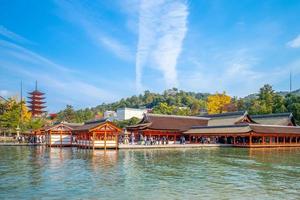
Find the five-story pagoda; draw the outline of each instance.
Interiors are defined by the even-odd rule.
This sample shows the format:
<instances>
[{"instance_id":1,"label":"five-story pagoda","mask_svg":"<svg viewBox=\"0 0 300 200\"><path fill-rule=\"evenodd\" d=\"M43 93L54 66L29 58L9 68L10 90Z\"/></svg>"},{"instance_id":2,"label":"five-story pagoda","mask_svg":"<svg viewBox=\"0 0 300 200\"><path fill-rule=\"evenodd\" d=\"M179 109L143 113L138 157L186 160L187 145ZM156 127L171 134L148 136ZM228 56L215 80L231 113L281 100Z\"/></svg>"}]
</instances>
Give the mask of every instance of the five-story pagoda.
<instances>
[{"instance_id":1,"label":"five-story pagoda","mask_svg":"<svg viewBox=\"0 0 300 200\"><path fill-rule=\"evenodd\" d=\"M28 99L29 97L29 101L27 101L29 104L30 111L33 117L38 117L45 113L44 108L46 108L45 104L46 102L44 101L45 97L44 98L45 93L43 93L37 89L37 80L36 83L35 90L31 92L27 93L29 94Z\"/></svg>"}]
</instances>

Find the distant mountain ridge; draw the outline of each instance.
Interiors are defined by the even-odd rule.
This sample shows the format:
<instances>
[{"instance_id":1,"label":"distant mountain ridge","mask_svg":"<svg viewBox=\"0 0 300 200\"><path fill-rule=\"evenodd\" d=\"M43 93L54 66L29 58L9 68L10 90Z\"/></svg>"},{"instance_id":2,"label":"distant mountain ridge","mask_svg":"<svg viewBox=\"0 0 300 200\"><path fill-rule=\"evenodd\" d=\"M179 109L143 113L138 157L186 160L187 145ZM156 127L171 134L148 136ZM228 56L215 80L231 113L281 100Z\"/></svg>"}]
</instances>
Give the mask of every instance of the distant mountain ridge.
<instances>
[{"instance_id":1,"label":"distant mountain ridge","mask_svg":"<svg viewBox=\"0 0 300 200\"><path fill-rule=\"evenodd\" d=\"M279 91L281 92L277 92L277 94L284 96L290 93L291 92L285 91ZM300 95L300 89L299 89L292 91L291 94L298 95Z\"/></svg>"},{"instance_id":2,"label":"distant mountain ridge","mask_svg":"<svg viewBox=\"0 0 300 200\"><path fill-rule=\"evenodd\" d=\"M248 95L242 99L254 99L258 97L258 93L254 93L249 95ZM288 91L281 91L277 92L274 93L278 94L282 96L285 96L291 92ZM300 96L300 89L298 89L293 91L290 93L298 96Z\"/></svg>"}]
</instances>

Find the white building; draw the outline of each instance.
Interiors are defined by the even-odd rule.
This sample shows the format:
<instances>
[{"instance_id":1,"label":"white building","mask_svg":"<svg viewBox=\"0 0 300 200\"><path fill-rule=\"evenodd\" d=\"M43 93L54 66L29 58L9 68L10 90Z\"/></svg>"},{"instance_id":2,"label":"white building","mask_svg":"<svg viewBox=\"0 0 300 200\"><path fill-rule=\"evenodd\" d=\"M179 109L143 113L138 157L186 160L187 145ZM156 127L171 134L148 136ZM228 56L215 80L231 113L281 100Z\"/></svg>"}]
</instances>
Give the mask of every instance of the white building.
<instances>
[{"instance_id":1,"label":"white building","mask_svg":"<svg viewBox=\"0 0 300 200\"><path fill-rule=\"evenodd\" d=\"M103 115L103 118L108 119L112 121L112 120L116 119L117 115L118 114L114 111L113 111L107 110L109 111L105 111Z\"/></svg>"},{"instance_id":2,"label":"white building","mask_svg":"<svg viewBox=\"0 0 300 200\"><path fill-rule=\"evenodd\" d=\"M146 109L142 109L128 108L124 107L126 108L121 108L117 109L116 113L117 115L115 119L121 121L131 119L133 117L135 117L141 119L143 118L143 114L148 112L148 110Z\"/></svg>"}]
</instances>

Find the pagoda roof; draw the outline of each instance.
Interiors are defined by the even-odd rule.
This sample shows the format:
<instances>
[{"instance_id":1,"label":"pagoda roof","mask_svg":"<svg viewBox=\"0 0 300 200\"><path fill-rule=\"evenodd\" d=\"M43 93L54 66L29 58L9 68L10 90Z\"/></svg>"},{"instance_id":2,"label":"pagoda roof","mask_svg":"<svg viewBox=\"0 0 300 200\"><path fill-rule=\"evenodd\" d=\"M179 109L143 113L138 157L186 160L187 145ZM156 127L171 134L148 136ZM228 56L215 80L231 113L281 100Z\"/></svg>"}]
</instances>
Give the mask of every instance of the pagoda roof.
<instances>
[{"instance_id":1,"label":"pagoda roof","mask_svg":"<svg viewBox=\"0 0 300 200\"><path fill-rule=\"evenodd\" d=\"M45 107L40 108L34 107L29 109L31 110L29 111L35 112L40 111L44 112L44 108L47 108Z\"/></svg>"},{"instance_id":2,"label":"pagoda roof","mask_svg":"<svg viewBox=\"0 0 300 200\"><path fill-rule=\"evenodd\" d=\"M32 116L40 115L47 112L43 111L34 111L36 112L31 112Z\"/></svg>"},{"instance_id":3,"label":"pagoda roof","mask_svg":"<svg viewBox=\"0 0 300 200\"><path fill-rule=\"evenodd\" d=\"M36 107L34 108L47 107L45 105L41 104L32 104L27 107L34 107L32 108Z\"/></svg>"},{"instance_id":4,"label":"pagoda roof","mask_svg":"<svg viewBox=\"0 0 300 200\"><path fill-rule=\"evenodd\" d=\"M39 101L27 101L27 103L34 104L45 104L47 102Z\"/></svg>"},{"instance_id":5,"label":"pagoda roof","mask_svg":"<svg viewBox=\"0 0 300 200\"><path fill-rule=\"evenodd\" d=\"M38 90L34 90L34 91L28 93L28 94L35 95L42 95L46 94Z\"/></svg>"},{"instance_id":6,"label":"pagoda roof","mask_svg":"<svg viewBox=\"0 0 300 200\"><path fill-rule=\"evenodd\" d=\"M33 99L45 99L45 97L43 96L28 96L28 98Z\"/></svg>"}]
</instances>

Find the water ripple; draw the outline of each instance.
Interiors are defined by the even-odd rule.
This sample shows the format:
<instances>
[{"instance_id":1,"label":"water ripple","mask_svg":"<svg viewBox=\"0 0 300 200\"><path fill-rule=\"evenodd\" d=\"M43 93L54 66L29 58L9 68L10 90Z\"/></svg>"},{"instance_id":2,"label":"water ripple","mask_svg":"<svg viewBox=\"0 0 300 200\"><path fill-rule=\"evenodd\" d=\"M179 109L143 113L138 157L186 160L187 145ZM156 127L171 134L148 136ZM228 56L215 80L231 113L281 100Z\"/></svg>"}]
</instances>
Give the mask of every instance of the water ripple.
<instances>
[{"instance_id":1,"label":"water ripple","mask_svg":"<svg viewBox=\"0 0 300 200\"><path fill-rule=\"evenodd\" d=\"M210 148L173 150L147 150L93 151L71 148L19 147L0 147L0 199L61 199L65 198L78 199L295 199L299 198L300 178L300 148L282 149L260 149Z\"/></svg>"}]
</instances>

